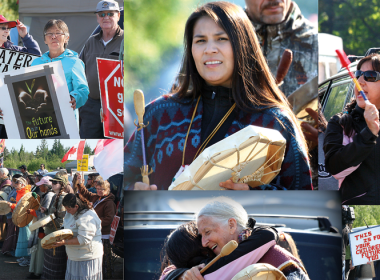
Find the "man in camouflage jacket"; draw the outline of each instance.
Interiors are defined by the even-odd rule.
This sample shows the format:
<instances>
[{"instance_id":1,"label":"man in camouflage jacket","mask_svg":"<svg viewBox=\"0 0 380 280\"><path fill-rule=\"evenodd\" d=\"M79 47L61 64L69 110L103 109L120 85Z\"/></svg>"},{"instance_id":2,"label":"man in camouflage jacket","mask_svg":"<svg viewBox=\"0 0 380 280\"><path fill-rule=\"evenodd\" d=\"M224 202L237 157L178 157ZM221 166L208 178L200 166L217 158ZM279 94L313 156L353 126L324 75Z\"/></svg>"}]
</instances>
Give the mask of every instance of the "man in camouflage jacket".
<instances>
[{"instance_id":1,"label":"man in camouflage jacket","mask_svg":"<svg viewBox=\"0 0 380 280\"><path fill-rule=\"evenodd\" d=\"M301 13L300 9L294 1L286 0L245 0L246 4L246 11L256 30L264 55L268 62L269 67L275 78L280 60L285 49L290 49L293 53L293 61L280 89L288 96L308 81L317 76L318 58L318 45L317 30Z\"/></svg>"}]
</instances>

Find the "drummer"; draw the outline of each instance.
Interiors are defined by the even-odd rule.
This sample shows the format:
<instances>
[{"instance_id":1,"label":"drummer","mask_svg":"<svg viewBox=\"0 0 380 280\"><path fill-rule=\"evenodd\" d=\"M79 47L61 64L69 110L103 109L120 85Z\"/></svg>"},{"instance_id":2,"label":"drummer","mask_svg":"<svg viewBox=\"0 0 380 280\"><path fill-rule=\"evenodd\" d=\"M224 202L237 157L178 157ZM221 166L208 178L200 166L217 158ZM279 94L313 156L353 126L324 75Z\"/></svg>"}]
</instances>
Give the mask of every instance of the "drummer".
<instances>
[{"instance_id":1,"label":"drummer","mask_svg":"<svg viewBox=\"0 0 380 280\"><path fill-rule=\"evenodd\" d=\"M8 256L14 256L16 248L17 243L17 239L19 232L19 228L15 225L14 224L12 220L12 212L11 212L6 215L7 219L7 235L2 247L2 253ZM15 202L16 200L17 193L16 188L16 179L22 177L22 175L20 174L15 174L12 179L11 188L11 189L8 195L7 200L9 202Z\"/></svg>"},{"instance_id":2,"label":"drummer","mask_svg":"<svg viewBox=\"0 0 380 280\"><path fill-rule=\"evenodd\" d=\"M103 251L101 227L101 221L88 200L78 193L79 194L67 194L62 202L66 209L66 214L63 225L65 229L70 229L74 235L72 239L65 240L55 243L55 247L59 247L65 244L68 257L65 279L68 280L91 279L103 279L102 274L102 261Z\"/></svg>"},{"instance_id":3,"label":"drummer","mask_svg":"<svg viewBox=\"0 0 380 280\"><path fill-rule=\"evenodd\" d=\"M0 168L0 193L2 193L5 197L5 201L7 196L10 192L11 190L11 182L8 177L8 173L9 173L8 169L4 168ZM4 241L6 236L6 233L7 219L5 215L0 215L0 241ZM0 201L2 198L0 194L0 196Z\"/></svg>"},{"instance_id":4,"label":"drummer","mask_svg":"<svg viewBox=\"0 0 380 280\"><path fill-rule=\"evenodd\" d=\"M30 235L29 224L24 227L19 228L19 232L16 249L15 254L16 257L19 257L18 261L20 266L28 266L30 263L30 254L27 253L28 242ZM31 186L27 184L26 178L20 177L15 179L15 187L17 195L16 194L16 199L15 203L9 202L8 203L12 210L13 214L11 215L16 215L19 213L14 213L13 210L15 209L16 205L23 196L31 191Z\"/></svg>"},{"instance_id":5,"label":"drummer","mask_svg":"<svg viewBox=\"0 0 380 280\"><path fill-rule=\"evenodd\" d=\"M55 219L49 223L44 227L44 231L46 235L47 235L58 230L62 227L63 221L66 211L62 203L64 198L67 194L65 191L67 181L65 177L57 173L53 179L49 179L52 183L52 188L54 195L48 208L41 207L41 212L47 215L55 214ZM44 261L43 270L41 279L64 279L66 270L67 256L65 251L63 247L55 249L55 255L53 249L44 249Z\"/></svg>"},{"instance_id":6,"label":"drummer","mask_svg":"<svg viewBox=\"0 0 380 280\"><path fill-rule=\"evenodd\" d=\"M44 261L44 252L41 246L41 240L45 235L43 227L39 227L41 228L32 231L29 240L28 248L32 251L30 264L29 269L30 274L29 279L40 279L43 271ZM36 217L40 220L46 217L44 209L48 208L55 194L52 189L52 182L50 181L51 177L45 175L40 181L36 183L36 185L42 193L40 202L41 208L35 211L33 210L26 211Z\"/></svg>"},{"instance_id":7,"label":"drummer","mask_svg":"<svg viewBox=\"0 0 380 280\"><path fill-rule=\"evenodd\" d=\"M249 19L243 9L234 4L220 1L206 4L196 9L187 20L184 37L184 53L181 76L174 84L170 93L150 103L145 109L144 129L145 143L141 143L140 131L136 131L129 140L125 148L125 176L127 189L143 190L154 189L167 190L182 165L190 165L197 153L249 125L253 125L278 130L286 140L286 149L281 171L270 184L254 188L271 190L280 189L312 189L309 165L305 140L295 116L289 106L284 94L279 90L260 49L256 34ZM141 183L140 169L143 165L142 144L145 148L147 164L155 171L150 176L152 186ZM218 182L223 188L249 190L248 184L234 184L230 179L225 182Z\"/></svg>"}]
</instances>

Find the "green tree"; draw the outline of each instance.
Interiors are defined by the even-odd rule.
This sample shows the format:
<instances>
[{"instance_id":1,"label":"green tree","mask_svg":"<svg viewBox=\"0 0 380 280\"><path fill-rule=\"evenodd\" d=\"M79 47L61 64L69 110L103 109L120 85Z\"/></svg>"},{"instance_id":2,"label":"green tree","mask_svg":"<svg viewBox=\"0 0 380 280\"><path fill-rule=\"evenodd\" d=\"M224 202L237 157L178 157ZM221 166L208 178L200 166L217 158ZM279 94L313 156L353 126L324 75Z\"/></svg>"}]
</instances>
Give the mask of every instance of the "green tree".
<instances>
[{"instance_id":1,"label":"green tree","mask_svg":"<svg viewBox=\"0 0 380 280\"><path fill-rule=\"evenodd\" d=\"M84 154L86 154L93 155L94 153L90 146L86 143L85 142Z\"/></svg>"},{"instance_id":2,"label":"green tree","mask_svg":"<svg viewBox=\"0 0 380 280\"><path fill-rule=\"evenodd\" d=\"M378 205L356 205L352 207L354 207L355 215L355 220L353 224L353 228L358 227L369 225L380 225L380 206Z\"/></svg>"},{"instance_id":3,"label":"green tree","mask_svg":"<svg viewBox=\"0 0 380 280\"><path fill-rule=\"evenodd\" d=\"M18 19L18 7L17 0L0 0L0 14L2 15L8 20L14 21Z\"/></svg>"},{"instance_id":4,"label":"green tree","mask_svg":"<svg viewBox=\"0 0 380 280\"><path fill-rule=\"evenodd\" d=\"M380 43L380 0L319 0L319 32L331 34L341 37L343 39L344 49L347 54L362 55L371 47L378 47Z\"/></svg>"},{"instance_id":5,"label":"green tree","mask_svg":"<svg viewBox=\"0 0 380 280\"><path fill-rule=\"evenodd\" d=\"M144 91L144 86L156 79L159 72L173 56L173 51L181 47L183 39L183 34L186 20L196 5L200 2L197 0L161 0L156 1L144 0L124 0L124 31L128 36L128 40L124 40L125 56L124 55L125 67L125 84L126 100L132 100L132 93L135 88L142 88Z\"/></svg>"}]
</instances>

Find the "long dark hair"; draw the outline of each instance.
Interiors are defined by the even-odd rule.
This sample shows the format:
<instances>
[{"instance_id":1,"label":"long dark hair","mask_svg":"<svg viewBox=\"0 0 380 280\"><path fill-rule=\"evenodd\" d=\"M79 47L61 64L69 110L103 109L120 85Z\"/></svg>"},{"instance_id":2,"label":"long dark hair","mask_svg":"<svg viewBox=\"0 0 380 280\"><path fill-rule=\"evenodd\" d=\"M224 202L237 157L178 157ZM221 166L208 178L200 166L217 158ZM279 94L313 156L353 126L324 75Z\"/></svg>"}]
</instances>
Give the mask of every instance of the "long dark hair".
<instances>
[{"instance_id":1,"label":"long dark hair","mask_svg":"<svg viewBox=\"0 0 380 280\"><path fill-rule=\"evenodd\" d=\"M192 97L193 100L198 97L201 93L202 86L205 82L198 72L192 54L193 31L196 23L201 17L207 16L214 20L227 34L231 43L234 57L234 68L232 76L232 96L236 103L238 109L248 113L252 113L258 110L269 108L277 107L285 110L293 121L296 128L300 132L300 136L303 140L305 148L307 148L298 121L293 113L285 96L278 87L262 53L257 37L251 22L243 9L232 3L221 1L208 3L198 8L191 14L186 23L184 37L184 52L181 69L182 73L172 87L171 93L180 100L186 97Z\"/></svg>"},{"instance_id":2,"label":"long dark hair","mask_svg":"<svg viewBox=\"0 0 380 280\"><path fill-rule=\"evenodd\" d=\"M206 259L209 257L214 257L215 255L210 249L202 247L201 237L198 233L196 224L192 221L181 225L176 229L170 233L166 240L161 254L163 258L161 269L163 271L167 266L172 264L179 268L190 268L201 263L201 261Z\"/></svg>"},{"instance_id":3,"label":"long dark hair","mask_svg":"<svg viewBox=\"0 0 380 280\"><path fill-rule=\"evenodd\" d=\"M93 208L89 201L85 198L79 193L75 194L69 193L64 198L62 204L63 206L73 208L77 205L78 205L78 209L75 215L77 215L88 210Z\"/></svg>"},{"instance_id":4,"label":"long dark hair","mask_svg":"<svg viewBox=\"0 0 380 280\"><path fill-rule=\"evenodd\" d=\"M339 123L343 128L344 132L344 134L350 137L354 132L359 133L361 129L355 125L355 123L353 117L351 113L355 108L357 104L357 102L355 98L353 98L350 103L347 104L344 110L340 115L341 117ZM366 62L370 61L372 66L372 69L375 71L380 72L380 54L374 53L361 59L357 66L357 70L360 70L363 64Z\"/></svg>"}]
</instances>

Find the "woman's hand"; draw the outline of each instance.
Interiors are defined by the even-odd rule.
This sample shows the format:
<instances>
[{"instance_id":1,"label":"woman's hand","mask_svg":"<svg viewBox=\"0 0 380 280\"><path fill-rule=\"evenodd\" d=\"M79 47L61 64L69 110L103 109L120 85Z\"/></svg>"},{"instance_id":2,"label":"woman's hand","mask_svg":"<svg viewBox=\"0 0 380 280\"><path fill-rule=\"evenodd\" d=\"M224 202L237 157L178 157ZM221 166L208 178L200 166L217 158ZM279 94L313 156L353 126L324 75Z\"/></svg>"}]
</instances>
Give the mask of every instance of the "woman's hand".
<instances>
[{"instance_id":1,"label":"woman's hand","mask_svg":"<svg viewBox=\"0 0 380 280\"><path fill-rule=\"evenodd\" d=\"M71 103L71 109L72 107L74 111L76 108L76 101L74 97L70 96L71 100L69 103Z\"/></svg>"},{"instance_id":2,"label":"woman's hand","mask_svg":"<svg viewBox=\"0 0 380 280\"><path fill-rule=\"evenodd\" d=\"M3 116L2 109L0 109L0 116Z\"/></svg>"},{"instance_id":3,"label":"woman's hand","mask_svg":"<svg viewBox=\"0 0 380 280\"><path fill-rule=\"evenodd\" d=\"M194 267L187 271L183 273L179 279L182 280L204 280L203 276L200 274L200 270L204 267L205 267L205 264L201 264L199 265Z\"/></svg>"},{"instance_id":4,"label":"woman's hand","mask_svg":"<svg viewBox=\"0 0 380 280\"><path fill-rule=\"evenodd\" d=\"M18 20L17 19L17 23L16 27L21 38L23 38L27 35L28 31L27 33L27 28L23 23Z\"/></svg>"},{"instance_id":5,"label":"woman's hand","mask_svg":"<svg viewBox=\"0 0 380 280\"><path fill-rule=\"evenodd\" d=\"M56 242L53 244L52 245L54 248L59 247L65 245L65 240L60 241Z\"/></svg>"},{"instance_id":6,"label":"woman's hand","mask_svg":"<svg viewBox=\"0 0 380 280\"><path fill-rule=\"evenodd\" d=\"M40 209L41 213L44 213L47 209L45 207L41 207Z\"/></svg>"},{"instance_id":7,"label":"woman's hand","mask_svg":"<svg viewBox=\"0 0 380 280\"><path fill-rule=\"evenodd\" d=\"M366 104L365 107L364 116L366 123L368 127L374 135L378 135L380 127L379 124L379 112L375 105L371 104Z\"/></svg>"},{"instance_id":8,"label":"woman's hand","mask_svg":"<svg viewBox=\"0 0 380 280\"><path fill-rule=\"evenodd\" d=\"M227 189L234 190L249 190L249 186L247 184L243 183L232 183L234 182L230 179L228 180L220 183L219 186Z\"/></svg>"},{"instance_id":9,"label":"woman's hand","mask_svg":"<svg viewBox=\"0 0 380 280\"><path fill-rule=\"evenodd\" d=\"M157 190L157 186L155 185L149 185L142 182L136 182L134 186L134 190Z\"/></svg>"}]
</instances>

